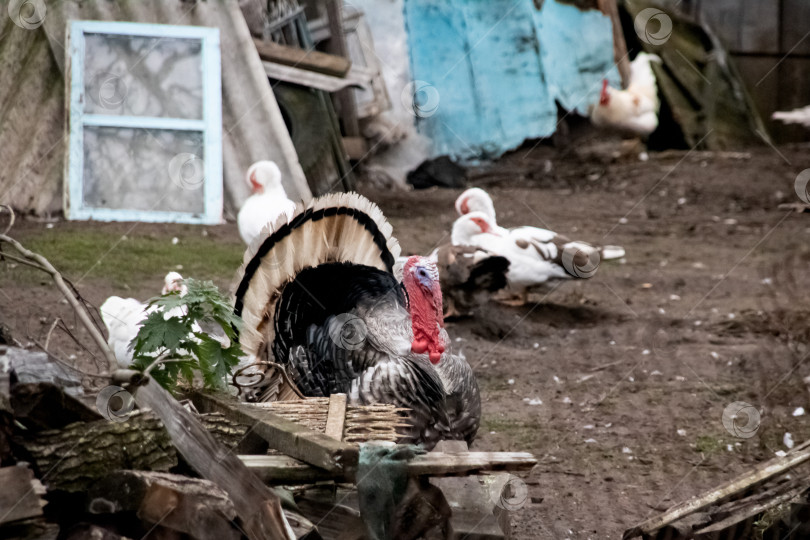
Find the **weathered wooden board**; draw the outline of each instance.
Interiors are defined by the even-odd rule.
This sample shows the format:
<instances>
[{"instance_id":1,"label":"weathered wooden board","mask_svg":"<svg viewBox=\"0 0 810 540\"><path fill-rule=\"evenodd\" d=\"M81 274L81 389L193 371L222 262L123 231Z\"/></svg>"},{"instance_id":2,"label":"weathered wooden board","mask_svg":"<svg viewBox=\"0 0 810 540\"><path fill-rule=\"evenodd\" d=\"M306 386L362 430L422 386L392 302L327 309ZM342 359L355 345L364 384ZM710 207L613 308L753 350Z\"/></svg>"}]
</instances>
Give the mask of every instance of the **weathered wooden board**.
<instances>
[{"instance_id":1,"label":"weathered wooden board","mask_svg":"<svg viewBox=\"0 0 810 540\"><path fill-rule=\"evenodd\" d=\"M528 471L538 463L532 454L524 452L471 452L457 453L431 452L423 455L418 455L408 462L408 472L414 476L453 476L473 474L489 471ZM311 482L330 479L345 481L354 481L353 470L346 474L309 466L301 461L285 456L276 456L240 455L239 457L245 465L267 482L277 484Z\"/></svg>"},{"instance_id":2,"label":"weathered wooden board","mask_svg":"<svg viewBox=\"0 0 810 540\"><path fill-rule=\"evenodd\" d=\"M336 77L274 62L263 61L264 70L268 77L278 80L305 86L332 93L351 87L364 88L371 84L372 74L361 68L353 69L344 77Z\"/></svg>"},{"instance_id":3,"label":"weathered wooden board","mask_svg":"<svg viewBox=\"0 0 810 540\"><path fill-rule=\"evenodd\" d=\"M347 59L336 55L323 53L315 50L306 50L261 40L254 38L254 44L262 60L337 77L344 77L349 71L352 63Z\"/></svg>"}]
</instances>

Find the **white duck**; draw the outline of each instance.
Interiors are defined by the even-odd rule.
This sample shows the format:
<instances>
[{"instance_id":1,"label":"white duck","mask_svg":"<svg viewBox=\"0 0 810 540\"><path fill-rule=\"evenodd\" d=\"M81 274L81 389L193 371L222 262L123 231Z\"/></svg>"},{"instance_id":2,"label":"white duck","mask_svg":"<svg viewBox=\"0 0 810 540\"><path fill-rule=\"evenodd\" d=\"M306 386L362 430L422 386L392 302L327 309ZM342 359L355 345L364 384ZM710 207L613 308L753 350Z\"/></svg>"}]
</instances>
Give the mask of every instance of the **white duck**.
<instances>
[{"instance_id":1,"label":"white duck","mask_svg":"<svg viewBox=\"0 0 810 540\"><path fill-rule=\"evenodd\" d=\"M625 256L625 249L619 246L593 246L585 242L573 242L568 238L550 230L528 226L523 226L510 229L506 229L497 225L495 209L493 202L489 194L481 188L473 187L465 191L457 198L455 205L457 212L462 215L475 211L485 214L489 219L489 226L503 236L508 236L522 245L526 243L537 245L552 243L559 245L565 245L569 243L581 244L586 249L598 249L599 260L610 260L619 259Z\"/></svg>"},{"instance_id":2,"label":"white duck","mask_svg":"<svg viewBox=\"0 0 810 540\"><path fill-rule=\"evenodd\" d=\"M273 161L260 161L253 164L247 171L246 180L251 187L253 194L245 202L239 212L237 221L241 238L249 246L268 224L272 226L280 216L286 215L288 219L295 214L296 204L288 198L282 184L282 176L278 167Z\"/></svg>"},{"instance_id":3,"label":"white duck","mask_svg":"<svg viewBox=\"0 0 810 540\"><path fill-rule=\"evenodd\" d=\"M498 226L483 212L474 211L466 214L457 219L453 226L452 241L453 245L469 245L506 258L510 262L506 276L508 284L507 290L511 293L512 298L504 299L505 303L520 305L526 303L530 289L546 286L557 280L577 278L589 278L594 275L600 262L599 251L592 246L583 242L571 241L548 230L547 240L542 240L535 235L528 240Z\"/></svg>"},{"instance_id":4,"label":"white duck","mask_svg":"<svg viewBox=\"0 0 810 540\"><path fill-rule=\"evenodd\" d=\"M108 343L112 349L120 367L125 368L130 366L133 361L133 354L130 344L137 335L143 320L158 308L153 306L147 309L147 305L133 298L123 298L116 296L111 296L102 304L100 311L102 319L108 331ZM182 283L183 277L178 272L170 272L165 277L161 294L167 294L171 292L177 292L183 297L186 293L188 288ZM180 316L184 314L182 307L177 307L167 312L164 316L167 319L173 316Z\"/></svg>"}]
</instances>

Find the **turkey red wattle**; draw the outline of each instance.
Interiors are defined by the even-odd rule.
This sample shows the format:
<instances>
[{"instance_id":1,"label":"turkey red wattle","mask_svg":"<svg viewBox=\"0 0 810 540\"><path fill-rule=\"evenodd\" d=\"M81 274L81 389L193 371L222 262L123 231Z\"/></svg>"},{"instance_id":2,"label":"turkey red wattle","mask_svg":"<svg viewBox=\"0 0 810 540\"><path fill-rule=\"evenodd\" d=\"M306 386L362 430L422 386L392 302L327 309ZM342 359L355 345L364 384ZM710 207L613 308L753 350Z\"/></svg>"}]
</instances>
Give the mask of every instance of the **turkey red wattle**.
<instances>
[{"instance_id":1,"label":"turkey red wattle","mask_svg":"<svg viewBox=\"0 0 810 540\"><path fill-rule=\"evenodd\" d=\"M438 269L434 263L423 257L414 256L409 258L403 269L403 283L408 295L408 306L411 319L413 338L411 345L412 352L419 354L427 353L430 360L433 364L438 364L445 349L441 336L441 328L443 324L442 296L438 276Z\"/></svg>"}]
</instances>

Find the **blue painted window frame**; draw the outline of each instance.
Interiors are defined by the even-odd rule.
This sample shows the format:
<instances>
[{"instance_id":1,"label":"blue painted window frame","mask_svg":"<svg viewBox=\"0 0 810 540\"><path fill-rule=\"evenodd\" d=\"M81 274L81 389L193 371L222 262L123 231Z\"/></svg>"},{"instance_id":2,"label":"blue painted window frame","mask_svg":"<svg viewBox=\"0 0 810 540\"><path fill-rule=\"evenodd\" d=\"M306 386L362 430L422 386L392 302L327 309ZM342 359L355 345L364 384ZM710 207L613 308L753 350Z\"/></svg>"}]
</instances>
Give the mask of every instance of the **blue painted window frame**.
<instances>
[{"instance_id":1,"label":"blue painted window frame","mask_svg":"<svg viewBox=\"0 0 810 540\"><path fill-rule=\"evenodd\" d=\"M200 224L217 224L223 222L222 119L220 41L219 28L104 21L77 21L69 22L68 35L69 79L68 87L69 119L69 139L65 176L64 208L66 217L71 220L169 222ZM179 130L203 133L204 171L203 195L204 207L203 213L155 211L88 207L83 202L84 140L85 126L97 126ZM84 113L84 76L85 34L97 34L196 39L201 41L203 96L203 119L157 118L144 116L108 115Z\"/></svg>"}]
</instances>

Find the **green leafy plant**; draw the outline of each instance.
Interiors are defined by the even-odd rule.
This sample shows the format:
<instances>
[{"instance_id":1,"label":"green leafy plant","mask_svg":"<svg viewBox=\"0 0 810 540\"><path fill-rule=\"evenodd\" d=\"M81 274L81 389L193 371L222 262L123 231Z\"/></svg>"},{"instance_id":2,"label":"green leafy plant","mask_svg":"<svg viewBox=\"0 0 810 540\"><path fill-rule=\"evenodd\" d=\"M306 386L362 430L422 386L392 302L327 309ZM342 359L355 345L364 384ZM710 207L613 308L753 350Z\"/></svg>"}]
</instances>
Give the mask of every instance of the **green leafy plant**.
<instances>
[{"instance_id":1,"label":"green leafy plant","mask_svg":"<svg viewBox=\"0 0 810 540\"><path fill-rule=\"evenodd\" d=\"M150 375L167 389L173 390L181 378L192 384L196 370L201 372L205 388L223 388L227 379L243 354L236 340L236 333L242 320L233 313L233 308L212 282L186 279L182 282L186 289L183 294L174 291L148 300L149 312L133 342L133 367ZM227 345L201 330L203 324L214 324L219 326L227 338Z\"/></svg>"}]
</instances>

